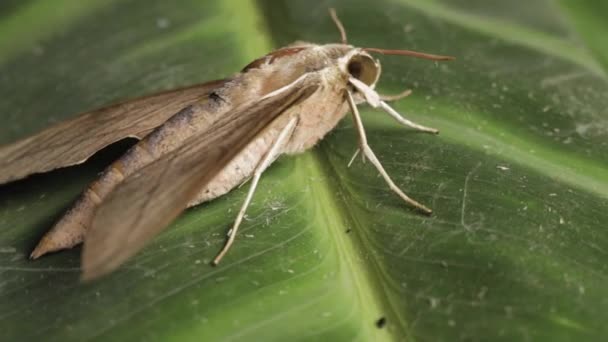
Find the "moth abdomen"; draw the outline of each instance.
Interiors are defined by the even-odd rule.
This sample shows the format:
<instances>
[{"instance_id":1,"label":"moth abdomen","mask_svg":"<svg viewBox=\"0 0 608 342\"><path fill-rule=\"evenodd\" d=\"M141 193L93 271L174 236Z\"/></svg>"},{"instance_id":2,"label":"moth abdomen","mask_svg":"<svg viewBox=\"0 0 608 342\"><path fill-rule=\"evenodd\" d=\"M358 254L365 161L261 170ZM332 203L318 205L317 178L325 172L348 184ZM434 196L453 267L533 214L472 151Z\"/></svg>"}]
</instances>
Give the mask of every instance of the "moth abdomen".
<instances>
[{"instance_id":1,"label":"moth abdomen","mask_svg":"<svg viewBox=\"0 0 608 342\"><path fill-rule=\"evenodd\" d=\"M97 206L104 201L108 194L127 178L165 154L175 149L210 119L202 109L206 106L197 104L188 106L181 110L166 122L129 149L125 154L106 168L95 181L90 184L69 210L40 241L32 253L30 257L35 259L47 253L72 247L83 242L87 231L90 227Z\"/></svg>"}]
</instances>

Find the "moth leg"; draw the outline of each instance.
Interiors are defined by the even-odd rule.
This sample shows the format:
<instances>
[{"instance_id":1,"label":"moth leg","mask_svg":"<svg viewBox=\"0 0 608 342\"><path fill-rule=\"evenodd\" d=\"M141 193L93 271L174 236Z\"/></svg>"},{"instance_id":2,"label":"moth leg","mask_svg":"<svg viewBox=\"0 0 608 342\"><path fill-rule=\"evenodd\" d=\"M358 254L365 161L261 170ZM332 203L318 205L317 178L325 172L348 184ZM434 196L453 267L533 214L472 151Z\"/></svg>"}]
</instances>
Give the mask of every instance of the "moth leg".
<instances>
[{"instance_id":1,"label":"moth leg","mask_svg":"<svg viewBox=\"0 0 608 342\"><path fill-rule=\"evenodd\" d=\"M434 128L428 127L418 124L403 117L396 111L385 102L380 100L380 108L381 108L397 121L402 124L410 127L422 132L434 134L438 134L440 131Z\"/></svg>"},{"instance_id":2,"label":"moth leg","mask_svg":"<svg viewBox=\"0 0 608 342\"><path fill-rule=\"evenodd\" d=\"M349 81L358 91L362 93L368 103L374 108L380 108L386 112L398 122L403 125L413 128L419 131L427 133L438 134L439 132L437 129L429 127L424 126L413 122L403 117L396 111L385 102L382 99L378 93L370 87L357 79L350 77Z\"/></svg>"},{"instance_id":3,"label":"moth leg","mask_svg":"<svg viewBox=\"0 0 608 342\"><path fill-rule=\"evenodd\" d=\"M390 102L397 101L406 97L407 97L412 94L412 89L408 89L398 94L392 95L385 95L379 94L379 97L381 101ZM360 148L357 148L346 167L350 167L360 152ZM365 157L366 156L362 155L362 162L365 163Z\"/></svg>"},{"instance_id":4,"label":"moth leg","mask_svg":"<svg viewBox=\"0 0 608 342\"><path fill-rule=\"evenodd\" d=\"M407 97L412 94L412 90L408 89L398 94L392 95L387 95L379 94L379 97L381 101L387 102L391 102L400 100Z\"/></svg>"},{"instance_id":5,"label":"moth leg","mask_svg":"<svg viewBox=\"0 0 608 342\"><path fill-rule=\"evenodd\" d=\"M255 169L252 177L251 178L251 184L245 200L237 216L232 228L228 231L228 239L223 248L214 259L212 263L213 265L217 265L229 250L235 239L237 231L241 223L243 218L257 187L259 179L267 167L278 157L280 150L294 129L298 119L294 116L281 131L270 149Z\"/></svg>"},{"instance_id":6,"label":"moth leg","mask_svg":"<svg viewBox=\"0 0 608 342\"><path fill-rule=\"evenodd\" d=\"M360 152L360 148L357 148L350 160L348 164L347 165L348 169L352 165L354 161L359 154ZM363 162L365 162L365 159L363 154L362 157Z\"/></svg>"},{"instance_id":7,"label":"moth leg","mask_svg":"<svg viewBox=\"0 0 608 342\"><path fill-rule=\"evenodd\" d=\"M392 190L406 202L427 214L431 214L432 210L411 198L401 191L394 183L377 158L372 150L367 143L366 134L361 119L360 115L350 91L347 91L346 94L348 103L351 109L352 116L359 135L360 143L360 149L363 153L370 161L374 165L390 188Z\"/></svg>"}]
</instances>

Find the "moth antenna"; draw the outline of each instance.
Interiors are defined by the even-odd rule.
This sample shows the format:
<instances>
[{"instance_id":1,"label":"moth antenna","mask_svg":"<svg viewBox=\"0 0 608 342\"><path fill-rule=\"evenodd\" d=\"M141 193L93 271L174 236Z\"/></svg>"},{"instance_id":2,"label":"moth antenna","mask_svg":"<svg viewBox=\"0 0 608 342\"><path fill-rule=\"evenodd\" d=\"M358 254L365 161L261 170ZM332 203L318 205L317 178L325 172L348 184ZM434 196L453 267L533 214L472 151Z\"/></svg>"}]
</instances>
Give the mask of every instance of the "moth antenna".
<instances>
[{"instance_id":1,"label":"moth antenna","mask_svg":"<svg viewBox=\"0 0 608 342\"><path fill-rule=\"evenodd\" d=\"M413 57L436 61L445 61L454 60L456 57L449 56L437 55L420 52L416 51L408 50L396 50L376 48L363 48L364 51L370 52L374 52L386 55L396 55Z\"/></svg>"},{"instance_id":2,"label":"moth antenna","mask_svg":"<svg viewBox=\"0 0 608 342\"><path fill-rule=\"evenodd\" d=\"M341 21L340 21L334 8L329 8L329 13L333 21L337 27L339 31L341 36L341 40L342 44L347 44L347 35L344 27Z\"/></svg>"}]
</instances>

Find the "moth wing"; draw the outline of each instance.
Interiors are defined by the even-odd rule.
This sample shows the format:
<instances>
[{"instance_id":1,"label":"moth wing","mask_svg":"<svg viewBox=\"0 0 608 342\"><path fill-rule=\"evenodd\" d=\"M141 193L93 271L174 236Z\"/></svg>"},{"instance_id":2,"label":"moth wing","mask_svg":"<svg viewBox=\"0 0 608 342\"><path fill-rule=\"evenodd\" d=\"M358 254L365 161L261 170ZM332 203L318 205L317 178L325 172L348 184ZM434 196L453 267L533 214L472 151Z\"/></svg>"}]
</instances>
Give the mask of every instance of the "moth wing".
<instances>
[{"instance_id":1,"label":"moth wing","mask_svg":"<svg viewBox=\"0 0 608 342\"><path fill-rule=\"evenodd\" d=\"M308 77L281 94L262 99L256 104L242 106L226 114L205 130L190 138L180 147L143 168L123 181L98 208L85 239L82 255L83 281L96 278L112 271L137 252L152 238L161 231L181 213L204 185L209 182L269 124L288 109L306 99L317 90L317 82Z\"/></svg>"},{"instance_id":2,"label":"moth wing","mask_svg":"<svg viewBox=\"0 0 608 342\"><path fill-rule=\"evenodd\" d=\"M222 85L227 80L220 80L164 92L127 101L82 114L52 126L34 135L5 146L0 146L0 184L23 178L31 174L44 172L59 168L82 163L99 150L115 142L128 137L142 138L181 109L198 101L211 92Z\"/></svg>"}]
</instances>

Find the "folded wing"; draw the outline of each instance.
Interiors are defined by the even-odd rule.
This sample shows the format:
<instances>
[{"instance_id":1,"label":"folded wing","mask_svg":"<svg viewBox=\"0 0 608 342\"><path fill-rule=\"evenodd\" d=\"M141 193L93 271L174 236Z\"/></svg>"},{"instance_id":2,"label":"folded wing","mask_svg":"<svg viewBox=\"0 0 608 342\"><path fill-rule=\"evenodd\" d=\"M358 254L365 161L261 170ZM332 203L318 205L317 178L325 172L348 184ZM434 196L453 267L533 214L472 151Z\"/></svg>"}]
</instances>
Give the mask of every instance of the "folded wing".
<instances>
[{"instance_id":1,"label":"folded wing","mask_svg":"<svg viewBox=\"0 0 608 342\"><path fill-rule=\"evenodd\" d=\"M31 174L45 172L58 168L82 163L99 150L115 142L128 137L134 137L140 139L181 109L202 99L214 90L222 85L227 80L220 80L165 92L120 103L86 113L52 126L34 135L11 144L0 147L0 184L20 179Z\"/></svg>"},{"instance_id":2,"label":"folded wing","mask_svg":"<svg viewBox=\"0 0 608 342\"><path fill-rule=\"evenodd\" d=\"M93 279L112 271L142 248L150 239L161 231L181 213L204 185L210 181L266 127L276 118L306 99L316 91L318 82L312 77L305 77L287 88L252 105L243 105L224 115L204 131L190 138L180 147L143 168L123 181L98 208L89 231L85 239L82 258L83 280Z\"/></svg>"}]
</instances>

